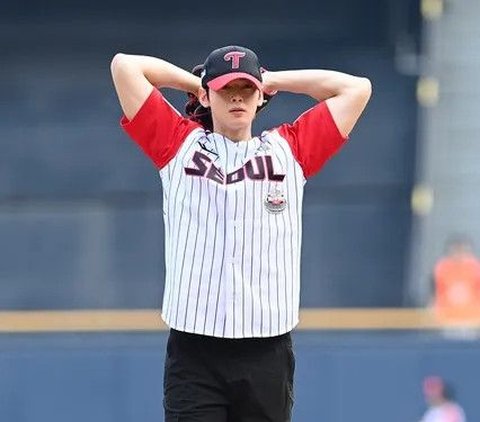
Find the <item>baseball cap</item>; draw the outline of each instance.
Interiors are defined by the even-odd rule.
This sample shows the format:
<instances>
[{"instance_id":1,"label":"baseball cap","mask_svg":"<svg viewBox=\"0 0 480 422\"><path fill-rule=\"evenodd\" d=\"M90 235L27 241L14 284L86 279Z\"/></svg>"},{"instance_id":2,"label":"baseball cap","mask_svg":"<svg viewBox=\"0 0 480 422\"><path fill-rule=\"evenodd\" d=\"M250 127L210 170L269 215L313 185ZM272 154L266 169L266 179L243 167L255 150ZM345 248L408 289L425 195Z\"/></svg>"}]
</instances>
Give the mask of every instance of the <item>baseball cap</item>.
<instances>
[{"instance_id":1,"label":"baseball cap","mask_svg":"<svg viewBox=\"0 0 480 422\"><path fill-rule=\"evenodd\" d=\"M217 91L233 80L238 79L246 79L254 83L259 90L262 90L262 83L261 68L256 54L251 50L247 48L238 46L227 46L215 50L211 52L204 63L201 78L202 87L211 89Z\"/></svg>"}]
</instances>

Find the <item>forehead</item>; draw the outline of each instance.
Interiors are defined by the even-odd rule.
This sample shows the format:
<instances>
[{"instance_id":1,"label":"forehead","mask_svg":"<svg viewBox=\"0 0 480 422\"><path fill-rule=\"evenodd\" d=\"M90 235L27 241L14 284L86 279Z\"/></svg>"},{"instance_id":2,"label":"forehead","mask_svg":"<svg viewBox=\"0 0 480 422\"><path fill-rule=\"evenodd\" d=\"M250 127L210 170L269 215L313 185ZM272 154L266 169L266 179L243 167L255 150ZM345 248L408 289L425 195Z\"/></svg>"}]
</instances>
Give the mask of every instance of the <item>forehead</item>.
<instances>
[{"instance_id":1,"label":"forehead","mask_svg":"<svg viewBox=\"0 0 480 422\"><path fill-rule=\"evenodd\" d=\"M235 88L250 87L254 87L256 88L255 84L251 81L247 79L241 78L230 81L222 88Z\"/></svg>"}]
</instances>

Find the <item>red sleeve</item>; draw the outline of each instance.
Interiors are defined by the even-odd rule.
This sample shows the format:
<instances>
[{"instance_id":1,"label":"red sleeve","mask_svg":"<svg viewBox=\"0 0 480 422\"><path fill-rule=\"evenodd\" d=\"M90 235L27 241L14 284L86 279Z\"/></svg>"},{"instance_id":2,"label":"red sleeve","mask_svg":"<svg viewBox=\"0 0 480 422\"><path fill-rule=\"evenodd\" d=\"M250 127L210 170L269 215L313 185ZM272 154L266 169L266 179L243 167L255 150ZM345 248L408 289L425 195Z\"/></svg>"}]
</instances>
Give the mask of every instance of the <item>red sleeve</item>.
<instances>
[{"instance_id":1,"label":"red sleeve","mask_svg":"<svg viewBox=\"0 0 480 422\"><path fill-rule=\"evenodd\" d=\"M151 93L135 116L130 121L123 115L120 121L121 126L126 132L142 149L145 153L155 164L159 168L164 167L176 154L187 136L200 125L181 116L164 98L158 89L153 89Z\"/></svg>"},{"instance_id":2,"label":"red sleeve","mask_svg":"<svg viewBox=\"0 0 480 422\"><path fill-rule=\"evenodd\" d=\"M283 124L278 129L279 134L288 142L296 159L302 167L305 177L310 177L316 174L322 167L340 148L346 141L349 137L343 137L339 131L325 101L323 101L305 112L291 124Z\"/></svg>"}]
</instances>

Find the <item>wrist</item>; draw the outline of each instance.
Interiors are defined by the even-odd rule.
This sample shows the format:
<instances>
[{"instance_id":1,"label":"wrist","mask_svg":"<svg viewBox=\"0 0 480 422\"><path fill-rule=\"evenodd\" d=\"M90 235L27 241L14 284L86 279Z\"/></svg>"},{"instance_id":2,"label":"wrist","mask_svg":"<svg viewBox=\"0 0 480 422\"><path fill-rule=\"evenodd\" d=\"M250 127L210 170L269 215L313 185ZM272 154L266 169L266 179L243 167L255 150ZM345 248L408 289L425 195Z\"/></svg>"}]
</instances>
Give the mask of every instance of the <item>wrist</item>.
<instances>
[{"instance_id":1,"label":"wrist","mask_svg":"<svg viewBox=\"0 0 480 422\"><path fill-rule=\"evenodd\" d=\"M278 84L276 83L275 72L265 70L262 72L263 88L263 92L268 95L275 95L278 91Z\"/></svg>"},{"instance_id":2,"label":"wrist","mask_svg":"<svg viewBox=\"0 0 480 422\"><path fill-rule=\"evenodd\" d=\"M183 82L181 90L194 94L197 96L200 88L201 87L200 78L194 75L189 73L188 75L185 75L185 79Z\"/></svg>"}]
</instances>

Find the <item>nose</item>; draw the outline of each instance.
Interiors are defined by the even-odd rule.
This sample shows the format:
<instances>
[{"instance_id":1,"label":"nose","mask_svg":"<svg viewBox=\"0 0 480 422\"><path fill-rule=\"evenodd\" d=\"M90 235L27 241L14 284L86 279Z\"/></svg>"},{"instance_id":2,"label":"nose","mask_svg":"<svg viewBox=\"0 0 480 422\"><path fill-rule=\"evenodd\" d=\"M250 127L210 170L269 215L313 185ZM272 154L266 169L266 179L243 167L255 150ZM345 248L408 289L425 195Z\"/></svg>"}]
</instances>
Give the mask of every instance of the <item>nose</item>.
<instances>
[{"instance_id":1,"label":"nose","mask_svg":"<svg viewBox=\"0 0 480 422\"><path fill-rule=\"evenodd\" d=\"M241 102L243 101L243 97L241 96L240 92L236 91L237 92L232 92L231 97L231 101L234 102Z\"/></svg>"}]
</instances>

